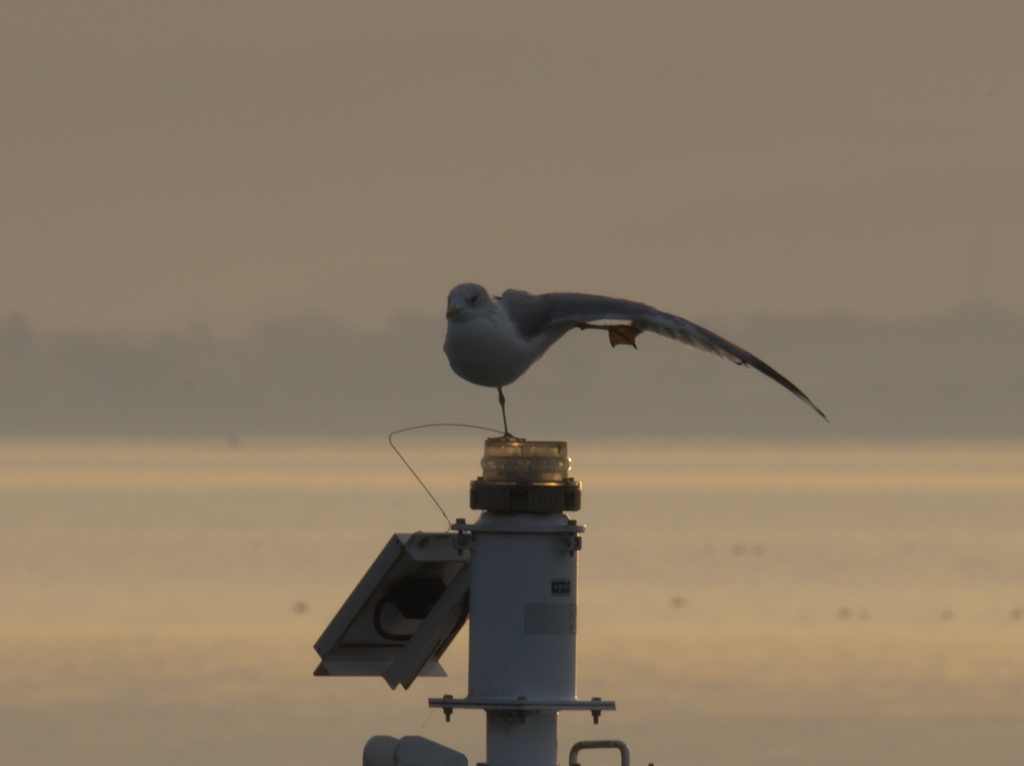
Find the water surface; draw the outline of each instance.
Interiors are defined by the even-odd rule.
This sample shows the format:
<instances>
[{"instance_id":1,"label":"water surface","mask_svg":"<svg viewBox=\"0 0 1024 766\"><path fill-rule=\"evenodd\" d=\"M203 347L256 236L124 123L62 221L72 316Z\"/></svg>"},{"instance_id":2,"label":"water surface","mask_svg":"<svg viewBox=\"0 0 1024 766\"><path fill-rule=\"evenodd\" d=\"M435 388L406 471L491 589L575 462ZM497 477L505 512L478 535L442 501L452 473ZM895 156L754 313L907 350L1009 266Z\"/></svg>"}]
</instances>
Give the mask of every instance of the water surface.
<instances>
[{"instance_id":1,"label":"water surface","mask_svg":"<svg viewBox=\"0 0 1024 766\"><path fill-rule=\"evenodd\" d=\"M575 474L584 484L584 547L580 558L579 695L616 699L619 708L594 728L588 715L562 714L562 762L572 741L597 737L626 739L637 763L766 764L1011 764L1024 750L1024 444L1017 442L858 444L622 441L569 443ZM450 678L418 680L409 691L392 692L381 679L313 678L313 642L393 531L442 530L446 521L383 441L16 441L0 442L0 734L7 764L221 764L358 763L363 742L373 733L420 734L461 749L475 762L483 760L482 713L458 712L449 725L425 697L466 693L464 634L443 659ZM413 435L401 443L451 518L475 515L465 507L468 481L479 472L480 438L438 441Z\"/></svg>"}]
</instances>

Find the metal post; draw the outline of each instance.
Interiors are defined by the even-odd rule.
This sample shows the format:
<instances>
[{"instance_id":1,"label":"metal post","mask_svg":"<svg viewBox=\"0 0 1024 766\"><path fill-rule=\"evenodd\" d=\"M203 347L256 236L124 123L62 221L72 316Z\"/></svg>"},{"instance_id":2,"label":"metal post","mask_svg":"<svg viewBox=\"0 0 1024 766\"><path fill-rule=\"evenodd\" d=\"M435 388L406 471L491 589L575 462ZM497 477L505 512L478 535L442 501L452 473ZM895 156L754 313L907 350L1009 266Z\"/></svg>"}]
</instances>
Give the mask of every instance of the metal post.
<instances>
[{"instance_id":1,"label":"metal post","mask_svg":"<svg viewBox=\"0 0 1024 766\"><path fill-rule=\"evenodd\" d=\"M470 600L469 695L459 701L450 696L429 700L431 707L484 709L487 715L487 766L557 766L557 715L560 710L589 710L596 720L602 710L614 709L614 701L576 699L576 654L577 556L584 528L564 514L580 508L580 484L568 477L569 461L565 443L489 439L485 448L484 475L471 484L471 507L484 511L474 525L460 519L453 527L460 536L470 536Z\"/></svg>"},{"instance_id":2,"label":"metal post","mask_svg":"<svg viewBox=\"0 0 1024 766\"><path fill-rule=\"evenodd\" d=\"M472 698L500 701L541 700L551 703L575 700L576 640L576 558L566 544L566 527L570 525L564 514L500 516L486 511L473 527L473 558L470 567L470 618L469 693ZM532 711L492 709L487 714L487 762L489 766L555 766L557 759L557 709Z\"/></svg>"}]
</instances>

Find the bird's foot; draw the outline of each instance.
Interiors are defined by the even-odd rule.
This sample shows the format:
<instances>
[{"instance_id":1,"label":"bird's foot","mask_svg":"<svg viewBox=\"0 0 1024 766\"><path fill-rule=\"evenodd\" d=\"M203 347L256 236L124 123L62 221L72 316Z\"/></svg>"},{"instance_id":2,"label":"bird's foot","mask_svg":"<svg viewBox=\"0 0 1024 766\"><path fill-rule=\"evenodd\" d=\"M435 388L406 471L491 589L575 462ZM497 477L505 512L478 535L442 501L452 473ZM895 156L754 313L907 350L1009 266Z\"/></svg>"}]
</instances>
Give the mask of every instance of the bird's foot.
<instances>
[{"instance_id":1,"label":"bird's foot","mask_svg":"<svg viewBox=\"0 0 1024 766\"><path fill-rule=\"evenodd\" d=\"M580 329L599 329L606 330L609 334L609 339L612 347L619 345L629 345L637 349L635 339L643 331L630 324L620 325L614 325L594 324L581 322L576 325Z\"/></svg>"}]
</instances>

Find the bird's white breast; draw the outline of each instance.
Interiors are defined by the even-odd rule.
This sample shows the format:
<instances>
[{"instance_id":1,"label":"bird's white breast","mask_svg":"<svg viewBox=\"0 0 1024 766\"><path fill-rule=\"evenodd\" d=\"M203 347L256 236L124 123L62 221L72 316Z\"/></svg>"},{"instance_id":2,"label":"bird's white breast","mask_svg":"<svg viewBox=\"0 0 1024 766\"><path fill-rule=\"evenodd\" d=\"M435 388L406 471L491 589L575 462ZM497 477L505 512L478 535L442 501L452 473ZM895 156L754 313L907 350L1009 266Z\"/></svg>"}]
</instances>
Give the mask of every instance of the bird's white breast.
<instances>
[{"instance_id":1,"label":"bird's white breast","mask_svg":"<svg viewBox=\"0 0 1024 766\"><path fill-rule=\"evenodd\" d=\"M468 381L481 386L495 387L508 385L520 377L542 353L543 349L538 353L531 344L522 339L505 317L496 312L490 316L480 316L464 321L449 321L444 347L451 367L456 374Z\"/></svg>"}]
</instances>

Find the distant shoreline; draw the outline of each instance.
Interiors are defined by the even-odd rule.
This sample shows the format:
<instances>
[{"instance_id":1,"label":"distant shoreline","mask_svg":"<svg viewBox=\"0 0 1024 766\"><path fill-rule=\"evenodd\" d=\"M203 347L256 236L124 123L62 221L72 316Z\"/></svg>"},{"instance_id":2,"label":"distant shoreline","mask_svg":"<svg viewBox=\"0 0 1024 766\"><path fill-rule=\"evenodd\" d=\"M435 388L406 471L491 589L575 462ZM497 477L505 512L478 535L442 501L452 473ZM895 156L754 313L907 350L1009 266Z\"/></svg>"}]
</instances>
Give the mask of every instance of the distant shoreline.
<instances>
[{"instance_id":1,"label":"distant shoreline","mask_svg":"<svg viewBox=\"0 0 1024 766\"><path fill-rule=\"evenodd\" d=\"M644 334L638 349L612 349L580 334L571 334L508 391L510 420L521 433L583 437L809 439L1024 439L1024 316L976 305L940 316L898 320L877 320L848 316L792 317L772 316L706 322L764 359L796 383L826 411L832 423L821 423L757 375ZM0 436L250 439L254 437L328 438L371 437L414 424L447 421L501 424L493 391L464 383L449 370L441 349L444 319L406 316L382 332L359 331L326 316L309 315L267 322L234 337L218 338L195 329L174 333L128 335L37 331L21 316L0 320Z\"/></svg>"}]
</instances>

